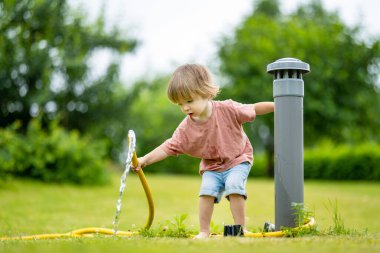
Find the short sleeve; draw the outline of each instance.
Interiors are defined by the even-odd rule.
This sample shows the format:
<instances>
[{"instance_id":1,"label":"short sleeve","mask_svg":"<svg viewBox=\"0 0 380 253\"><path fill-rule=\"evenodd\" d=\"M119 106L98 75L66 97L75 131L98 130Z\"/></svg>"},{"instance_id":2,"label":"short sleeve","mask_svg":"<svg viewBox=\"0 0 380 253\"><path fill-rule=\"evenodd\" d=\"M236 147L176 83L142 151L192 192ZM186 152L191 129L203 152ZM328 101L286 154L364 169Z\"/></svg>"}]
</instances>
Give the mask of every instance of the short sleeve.
<instances>
[{"instance_id":1,"label":"short sleeve","mask_svg":"<svg viewBox=\"0 0 380 253\"><path fill-rule=\"evenodd\" d=\"M237 102L231 100L233 108L234 108L236 115L238 121L242 124L244 123L253 121L255 119L256 115L255 109L253 104L244 104Z\"/></svg>"},{"instance_id":2,"label":"short sleeve","mask_svg":"<svg viewBox=\"0 0 380 253\"><path fill-rule=\"evenodd\" d=\"M165 141L160 147L170 156L177 156L181 154L183 154L181 144L182 143L181 136L179 133L179 132L178 128L173 134L173 136Z\"/></svg>"}]
</instances>

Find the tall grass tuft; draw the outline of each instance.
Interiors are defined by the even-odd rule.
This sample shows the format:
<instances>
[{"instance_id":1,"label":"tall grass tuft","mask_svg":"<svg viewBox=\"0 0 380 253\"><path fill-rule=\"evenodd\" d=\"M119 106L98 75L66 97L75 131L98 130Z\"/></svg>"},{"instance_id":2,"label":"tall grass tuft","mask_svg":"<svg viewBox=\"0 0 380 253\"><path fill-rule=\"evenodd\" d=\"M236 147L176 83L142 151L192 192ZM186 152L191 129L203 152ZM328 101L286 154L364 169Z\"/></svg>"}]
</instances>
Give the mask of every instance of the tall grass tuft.
<instances>
[{"instance_id":1,"label":"tall grass tuft","mask_svg":"<svg viewBox=\"0 0 380 253\"><path fill-rule=\"evenodd\" d=\"M343 218L339 211L338 203L336 199L333 203L330 199L329 203L330 207L326 205L325 206L332 215L333 226L331 226L327 229L326 233L329 235L357 235L362 234L362 233L354 229L350 229L345 226Z\"/></svg>"},{"instance_id":2,"label":"tall grass tuft","mask_svg":"<svg viewBox=\"0 0 380 253\"><path fill-rule=\"evenodd\" d=\"M196 232L191 230L185 225L185 223L184 222L188 216L187 214L182 214L180 215L176 215L173 219L169 220L164 221L166 222L161 223L158 229L143 229L140 234L141 236L146 237L168 237L183 238L187 238L192 237L190 236Z\"/></svg>"}]
</instances>

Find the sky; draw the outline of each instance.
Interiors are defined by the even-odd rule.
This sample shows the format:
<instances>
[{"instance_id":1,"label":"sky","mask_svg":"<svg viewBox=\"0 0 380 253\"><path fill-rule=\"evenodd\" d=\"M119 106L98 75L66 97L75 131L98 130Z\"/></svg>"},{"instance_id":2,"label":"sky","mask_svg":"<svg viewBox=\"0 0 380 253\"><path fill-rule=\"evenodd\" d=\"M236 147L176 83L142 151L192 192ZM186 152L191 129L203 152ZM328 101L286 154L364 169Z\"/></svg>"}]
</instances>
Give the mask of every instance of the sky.
<instances>
[{"instance_id":1,"label":"sky","mask_svg":"<svg viewBox=\"0 0 380 253\"><path fill-rule=\"evenodd\" d=\"M190 62L197 62L207 66L212 64L216 61L217 42L224 35L230 34L253 9L253 0L90 0L68 0L69 4L76 9L80 6L87 12L88 19L92 20L103 10L109 27L116 25L125 31L128 37L139 39L140 45L133 54L129 53L121 59L121 80L127 87L140 78L149 80L160 74L169 74L179 65ZM379 16L380 0L322 0L324 7L331 11L337 11L345 23L349 25L362 24L366 35L380 35L380 20ZM105 71L105 67L114 56L107 51L99 51L90 62L95 76ZM308 2L308 0L280 0L281 4L280 9L285 13L292 12L299 4Z\"/></svg>"}]
</instances>

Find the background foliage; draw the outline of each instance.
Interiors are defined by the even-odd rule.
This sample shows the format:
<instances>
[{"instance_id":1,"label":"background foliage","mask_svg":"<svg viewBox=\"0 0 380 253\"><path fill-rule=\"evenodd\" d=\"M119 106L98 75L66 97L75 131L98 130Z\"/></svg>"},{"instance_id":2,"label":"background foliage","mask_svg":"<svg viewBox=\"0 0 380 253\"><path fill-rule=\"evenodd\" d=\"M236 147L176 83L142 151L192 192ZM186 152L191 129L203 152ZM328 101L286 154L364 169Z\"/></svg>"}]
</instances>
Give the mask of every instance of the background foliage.
<instances>
[{"instance_id":1,"label":"background foliage","mask_svg":"<svg viewBox=\"0 0 380 253\"><path fill-rule=\"evenodd\" d=\"M304 169L304 177L308 179L346 180L359 180L380 181L380 147L378 144L370 143L363 143L356 146L342 145L337 145L330 142L321 145L321 146L310 149L305 152Z\"/></svg>"},{"instance_id":2,"label":"background foliage","mask_svg":"<svg viewBox=\"0 0 380 253\"><path fill-rule=\"evenodd\" d=\"M123 55L134 51L138 44L136 39L128 37L127 31L116 27L107 29L102 14L93 23L87 21L85 11L69 9L66 0L49 1L45 0L0 1L0 113L1 143L0 158L4 162L1 166L0 173L39 178L44 180L65 181L73 173L73 181L77 183L75 167L88 168L83 163L92 158L94 168L103 163L103 158L119 161L125 151L125 141L128 129L134 129L137 137L138 154L144 155L170 137L184 116L166 97L167 75L159 76L153 80L142 80L127 88L122 85L119 76L119 66ZM304 123L305 147L313 150L305 153L305 176L313 178L337 178L364 179L376 179L378 146L370 144L379 142L379 130L380 87L379 80L380 40L379 36L363 37L364 26L346 26L337 13L326 11L320 1L313 0L301 5L290 14L282 14L278 0L256 0L253 11L231 33L219 39L218 62L212 69L223 88L219 100L230 98L243 103L251 103L268 100L272 101L272 77L266 73L266 65L282 57L294 57L310 64L312 72L305 76ZM245 129L255 149L255 165L252 175L273 175L273 114L257 117L254 123L246 124ZM169 159L148 167L146 172L192 174L197 174L199 159L184 156ZM90 63L98 51L113 52L113 60L108 64L104 73L93 74ZM73 163L59 163L62 145L68 145L64 138L72 145L71 149L83 151L83 156L65 151ZM54 178L50 171L58 171L68 174L64 180ZM333 143L324 152L322 144L325 140ZM336 170L344 165L349 174ZM370 173L366 175L354 172L357 170ZM83 174L90 178L91 171ZM15 173L17 167L24 168ZM25 153L17 154L18 149ZM30 147L27 153L25 146Z\"/></svg>"},{"instance_id":3,"label":"background foliage","mask_svg":"<svg viewBox=\"0 0 380 253\"><path fill-rule=\"evenodd\" d=\"M129 97L118 79L119 59L121 54L133 51L137 44L136 40L125 38L126 32L116 27L110 30L106 30L104 16L99 16L93 24L86 23L85 12L70 10L66 0L49 1L45 0L11 0L0 2L0 91L1 95L0 106L0 127L8 126L17 120L21 122L21 129L26 129L31 119L41 114L44 123L59 118L61 126L67 129L76 129L83 133L91 133L94 137L107 139L109 143L110 155L113 147L117 147L121 139L125 136L126 106L129 102ZM96 77L92 75L89 61L98 50L108 50L114 52L115 58L108 66L106 72Z\"/></svg>"},{"instance_id":4,"label":"background foliage","mask_svg":"<svg viewBox=\"0 0 380 253\"><path fill-rule=\"evenodd\" d=\"M254 12L245 19L232 36L227 36L221 40L219 54L221 61L220 71L226 76L228 81L224 88L223 97L232 97L245 103L267 100L273 100L271 78L265 71L266 65L282 57L294 57L310 64L311 68L311 73L305 76L304 119L304 138L306 146L318 145L319 141L327 138L339 143L346 142L360 142L364 140L379 141L378 131L380 124L378 114L380 106L380 92L378 80L379 76L380 42L379 37L364 40L361 36L362 26L348 27L336 13L331 13L324 9L320 1L312 1L308 4L299 6L291 15L285 15L280 12L278 0L263 0L257 2ZM273 154L273 117L261 117L255 123L255 127L247 129L250 136L259 137L265 147L268 154ZM269 163L268 171L272 170L273 164ZM271 162L273 157L269 155Z\"/></svg>"},{"instance_id":5,"label":"background foliage","mask_svg":"<svg viewBox=\"0 0 380 253\"><path fill-rule=\"evenodd\" d=\"M0 153L0 175L2 179L9 175L21 177L27 177L40 180L47 182L69 182L79 184L105 184L108 180L108 174L105 169L107 165L105 158L106 151L104 143L92 141L90 138L81 138L78 131L74 131L68 132L57 125L57 121L50 123L48 129L42 129L40 123L37 119L33 119L28 126L25 135L19 134L16 131L20 126L19 122L15 122L12 126L5 129L0 129L0 146L2 147Z\"/></svg>"},{"instance_id":6,"label":"background foliage","mask_svg":"<svg viewBox=\"0 0 380 253\"><path fill-rule=\"evenodd\" d=\"M373 143L361 143L357 145L339 144L328 141L312 148L305 149L304 154L304 179L311 179L336 180L355 180L380 181L380 145ZM262 152L255 156L255 163L249 177L264 177L266 174L267 161L265 156Z\"/></svg>"}]
</instances>

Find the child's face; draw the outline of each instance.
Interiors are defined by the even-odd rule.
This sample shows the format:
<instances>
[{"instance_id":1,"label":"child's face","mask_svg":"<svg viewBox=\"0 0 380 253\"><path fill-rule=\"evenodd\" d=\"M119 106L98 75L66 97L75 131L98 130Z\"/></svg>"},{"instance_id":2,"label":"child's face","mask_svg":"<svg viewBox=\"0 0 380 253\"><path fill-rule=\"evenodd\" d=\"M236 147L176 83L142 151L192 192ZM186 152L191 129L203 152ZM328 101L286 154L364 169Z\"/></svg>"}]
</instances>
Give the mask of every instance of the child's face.
<instances>
[{"instance_id":1,"label":"child's face","mask_svg":"<svg viewBox=\"0 0 380 253\"><path fill-rule=\"evenodd\" d=\"M190 116L192 119L197 120L203 120L208 118L210 110L210 103L209 105L210 100L207 98L203 98L197 95L195 95L189 100L179 99L178 103L177 103L183 113Z\"/></svg>"}]
</instances>

